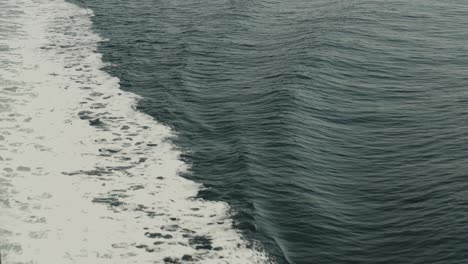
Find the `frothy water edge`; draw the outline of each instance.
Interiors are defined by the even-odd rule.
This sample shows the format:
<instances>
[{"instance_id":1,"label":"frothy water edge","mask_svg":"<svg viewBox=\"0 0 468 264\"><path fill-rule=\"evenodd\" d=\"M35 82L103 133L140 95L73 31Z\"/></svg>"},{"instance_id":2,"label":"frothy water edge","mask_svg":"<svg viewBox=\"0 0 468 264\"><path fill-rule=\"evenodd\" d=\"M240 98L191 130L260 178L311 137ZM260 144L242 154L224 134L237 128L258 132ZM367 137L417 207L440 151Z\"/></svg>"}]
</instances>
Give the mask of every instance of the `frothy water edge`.
<instances>
[{"instance_id":1,"label":"frothy water edge","mask_svg":"<svg viewBox=\"0 0 468 264\"><path fill-rule=\"evenodd\" d=\"M180 153L166 140L172 133L169 128L157 123L150 117L135 110L138 96L119 90L119 80L102 71L103 63L96 49L101 40L92 30L91 11L60 0L39 0L35 1L7 1L1 9L13 12L12 20L21 29L1 40L0 45L8 47L8 54L14 54L0 71L1 78L0 140L1 187L0 202L0 248L5 263L178 263L269 263L268 257L258 245L245 241L232 227L228 205L220 202L209 202L195 198L202 186L180 177L179 173L189 169L178 158Z\"/></svg>"}]
</instances>

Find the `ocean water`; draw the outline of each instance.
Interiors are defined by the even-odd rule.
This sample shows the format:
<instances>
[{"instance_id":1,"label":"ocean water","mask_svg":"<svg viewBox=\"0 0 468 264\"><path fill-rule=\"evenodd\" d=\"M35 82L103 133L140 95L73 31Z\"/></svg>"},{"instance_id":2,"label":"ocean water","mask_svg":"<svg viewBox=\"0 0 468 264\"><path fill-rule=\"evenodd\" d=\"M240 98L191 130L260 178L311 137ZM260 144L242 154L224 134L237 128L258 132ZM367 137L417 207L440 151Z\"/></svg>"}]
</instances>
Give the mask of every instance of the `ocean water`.
<instances>
[{"instance_id":1,"label":"ocean water","mask_svg":"<svg viewBox=\"0 0 468 264\"><path fill-rule=\"evenodd\" d=\"M407 263L464 264L468 262L468 3L462 0L366 1L294 0L290 1L98 0L0 0L0 241L0 249L5 263L169 263L384 264Z\"/></svg>"}]
</instances>

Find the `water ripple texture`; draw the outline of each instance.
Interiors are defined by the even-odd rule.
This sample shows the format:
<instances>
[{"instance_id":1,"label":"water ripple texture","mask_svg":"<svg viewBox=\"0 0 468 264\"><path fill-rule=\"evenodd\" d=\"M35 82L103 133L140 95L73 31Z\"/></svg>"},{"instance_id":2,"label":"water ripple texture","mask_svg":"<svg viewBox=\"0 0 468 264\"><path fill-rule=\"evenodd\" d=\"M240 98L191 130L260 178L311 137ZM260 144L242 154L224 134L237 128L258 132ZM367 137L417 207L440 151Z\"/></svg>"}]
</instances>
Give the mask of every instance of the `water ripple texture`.
<instances>
[{"instance_id":1,"label":"water ripple texture","mask_svg":"<svg viewBox=\"0 0 468 264\"><path fill-rule=\"evenodd\" d=\"M131 1L109 0L70 0L75 4L94 11L93 30L109 41L100 43L98 49L107 65L104 70L119 79L121 88L142 97L136 108L175 130L171 140L181 154L179 158L191 167L183 173L185 178L204 185L197 197L214 202L226 202L234 216L233 226L249 241L259 241L278 264L466 264L468 260L468 2L461 0L444 1L428 0L401 1L337 0L257 0L147 0ZM242 263L254 262L251 258Z\"/></svg>"}]
</instances>

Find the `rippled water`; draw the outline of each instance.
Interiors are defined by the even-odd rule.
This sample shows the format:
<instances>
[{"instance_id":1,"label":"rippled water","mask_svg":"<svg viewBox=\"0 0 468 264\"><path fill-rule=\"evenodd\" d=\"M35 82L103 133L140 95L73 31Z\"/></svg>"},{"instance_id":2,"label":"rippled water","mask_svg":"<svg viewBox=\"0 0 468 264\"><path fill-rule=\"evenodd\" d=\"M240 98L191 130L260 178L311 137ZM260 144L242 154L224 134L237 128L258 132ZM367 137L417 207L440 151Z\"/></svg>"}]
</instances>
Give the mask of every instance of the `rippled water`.
<instances>
[{"instance_id":1,"label":"rippled water","mask_svg":"<svg viewBox=\"0 0 468 264\"><path fill-rule=\"evenodd\" d=\"M171 141L184 153L181 158L192 167L184 176L206 186L198 195L207 200L228 202L233 210L235 227L250 241L260 241L277 263L364 263L371 264L418 263L464 264L468 261L468 72L468 3L464 1L417 0L413 1L312 1L141 0L137 1L100 0L77 0L72 2L94 11L93 29L108 41L99 44L98 50L109 65L103 69L120 80L121 89L143 96L137 108L171 127L176 134ZM239 263L254 262L247 249ZM145 178L139 184L151 184L157 179ZM212 237L223 237L225 233L209 232ZM233 241L243 241L230 231ZM232 263L219 258L212 263ZM199 233L208 234L200 226Z\"/></svg>"}]
</instances>

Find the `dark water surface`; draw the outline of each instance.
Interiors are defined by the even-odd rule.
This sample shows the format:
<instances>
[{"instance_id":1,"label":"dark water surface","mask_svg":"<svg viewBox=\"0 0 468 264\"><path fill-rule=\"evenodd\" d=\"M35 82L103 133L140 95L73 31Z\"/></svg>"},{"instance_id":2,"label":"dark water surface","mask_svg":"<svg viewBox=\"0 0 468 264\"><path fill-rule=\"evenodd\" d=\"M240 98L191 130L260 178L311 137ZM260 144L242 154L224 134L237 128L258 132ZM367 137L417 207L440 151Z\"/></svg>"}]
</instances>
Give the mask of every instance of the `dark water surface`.
<instances>
[{"instance_id":1,"label":"dark water surface","mask_svg":"<svg viewBox=\"0 0 468 264\"><path fill-rule=\"evenodd\" d=\"M415 263L468 264L468 2L424 0L407 1L321 0L264 1L192 0L82 0L78 3L95 11L95 30L110 40L99 47L105 60L116 65L106 69L121 80L122 88L143 96L140 109L173 128L178 134L173 142L187 153L183 158L192 165L192 173L186 177L204 183L207 188L200 196L209 199L227 201L235 209L237 226L248 238L261 241L279 263L323 264L356 263L376 264Z\"/></svg>"}]
</instances>

